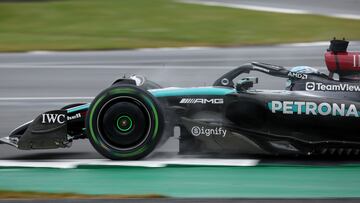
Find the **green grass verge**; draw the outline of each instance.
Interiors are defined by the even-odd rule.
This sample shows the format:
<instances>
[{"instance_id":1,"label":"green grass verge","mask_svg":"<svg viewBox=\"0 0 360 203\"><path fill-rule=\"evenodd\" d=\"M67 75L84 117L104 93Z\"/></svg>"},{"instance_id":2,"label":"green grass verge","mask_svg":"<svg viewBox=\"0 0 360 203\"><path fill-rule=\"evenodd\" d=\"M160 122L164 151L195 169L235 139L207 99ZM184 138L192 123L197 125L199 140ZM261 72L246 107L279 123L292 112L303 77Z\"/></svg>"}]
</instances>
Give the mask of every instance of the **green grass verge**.
<instances>
[{"instance_id":1,"label":"green grass verge","mask_svg":"<svg viewBox=\"0 0 360 203\"><path fill-rule=\"evenodd\" d=\"M165 196L157 195L88 195L84 194L68 193L54 193L38 192L22 191L24 192L14 191L0 190L0 200L9 199L120 199L141 198L165 198Z\"/></svg>"},{"instance_id":2,"label":"green grass verge","mask_svg":"<svg viewBox=\"0 0 360 203\"><path fill-rule=\"evenodd\" d=\"M98 0L60 0L56 1L11 3L0 3L0 51L53 50L118 49L150 47L209 46L228 46L249 45L328 40L335 36L355 40L360 40L360 21L340 19L311 15L291 15L226 8L178 3L171 0L108 0L104 1Z\"/></svg>"}]
</instances>

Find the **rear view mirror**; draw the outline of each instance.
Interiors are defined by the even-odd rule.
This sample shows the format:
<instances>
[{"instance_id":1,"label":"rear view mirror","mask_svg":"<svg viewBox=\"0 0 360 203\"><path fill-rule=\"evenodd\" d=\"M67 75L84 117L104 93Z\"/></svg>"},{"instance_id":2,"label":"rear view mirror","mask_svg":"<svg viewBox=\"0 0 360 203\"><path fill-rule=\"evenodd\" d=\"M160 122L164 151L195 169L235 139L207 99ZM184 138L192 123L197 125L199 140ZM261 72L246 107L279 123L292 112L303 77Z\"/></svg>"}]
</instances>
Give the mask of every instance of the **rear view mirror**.
<instances>
[{"instance_id":1,"label":"rear view mirror","mask_svg":"<svg viewBox=\"0 0 360 203\"><path fill-rule=\"evenodd\" d=\"M238 92L245 91L251 88L252 86L253 88L253 85L258 83L258 78L256 77L249 77L241 79L238 83L237 81L236 88L236 89Z\"/></svg>"}]
</instances>

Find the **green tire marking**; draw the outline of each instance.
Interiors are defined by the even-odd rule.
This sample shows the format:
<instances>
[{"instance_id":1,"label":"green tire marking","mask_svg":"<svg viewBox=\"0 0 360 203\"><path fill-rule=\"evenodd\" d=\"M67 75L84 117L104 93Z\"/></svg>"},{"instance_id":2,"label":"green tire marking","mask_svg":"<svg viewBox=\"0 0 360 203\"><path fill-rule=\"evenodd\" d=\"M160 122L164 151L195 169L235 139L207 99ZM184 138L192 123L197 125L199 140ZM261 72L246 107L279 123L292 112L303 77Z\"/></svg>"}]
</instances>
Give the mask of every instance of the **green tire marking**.
<instances>
[{"instance_id":1,"label":"green tire marking","mask_svg":"<svg viewBox=\"0 0 360 203\"><path fill-rule=\"evenodd\" d=\"M93 130L93 114L95 109L102 100L104 99L105 95L101 96L95 103L94 106L91 110L90 115L90 123L89 121L90 132L92 137L96 143L96 144L100 144L102 145L99 141L95 135L94 131Z\"/></svg>"},{"instance_id":2,"label":"green tire marking","mask_svg":"<svg viewBox=\"0 0 360 203\"><path fill-rule=\"evenodd\" d=\"M154 105L149 99L145 97L144 99L146 100L146 101L151 107L154 114L155 120L154 118L155 127L154 132L152 137L153 141L156 137L158 130L158 123L159 125L158 118L158 114Z\"/></svg>"}]
</instances>

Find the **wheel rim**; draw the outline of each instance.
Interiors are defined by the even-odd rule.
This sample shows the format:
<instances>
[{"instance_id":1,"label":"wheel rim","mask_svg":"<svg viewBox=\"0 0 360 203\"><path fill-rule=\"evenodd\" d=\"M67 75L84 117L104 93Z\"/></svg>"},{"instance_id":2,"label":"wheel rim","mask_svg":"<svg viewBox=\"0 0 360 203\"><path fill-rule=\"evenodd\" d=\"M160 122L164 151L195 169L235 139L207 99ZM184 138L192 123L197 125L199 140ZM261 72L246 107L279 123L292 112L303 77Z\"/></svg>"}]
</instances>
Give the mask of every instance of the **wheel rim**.
<instances>
[{"instance_id":1,"label":"wheel rim","mask_svg":"<svg viewBox=\"0 0 360 203\"><path fill-rule=\"evenodd\" d=\"M98 125L98 129L100 138L109 146L121 150L130 150L135 148L141 145L148 137L150 133L150 127L152 122L150 114L148 110L144 104L135 98L126 96L120 96L122 97L117 97L110 100L100 109L99 115L97 119ZM126 111L121 110L115 111L111 107L119 103L124 103L128 105L133 105L132 107L136 106L138 110L136 115L131 115L133 114L127 110L130 108L122 108ZM127 124L123 126L121 125L121 121L127 121Z\"/></svg>"}]
</instances>

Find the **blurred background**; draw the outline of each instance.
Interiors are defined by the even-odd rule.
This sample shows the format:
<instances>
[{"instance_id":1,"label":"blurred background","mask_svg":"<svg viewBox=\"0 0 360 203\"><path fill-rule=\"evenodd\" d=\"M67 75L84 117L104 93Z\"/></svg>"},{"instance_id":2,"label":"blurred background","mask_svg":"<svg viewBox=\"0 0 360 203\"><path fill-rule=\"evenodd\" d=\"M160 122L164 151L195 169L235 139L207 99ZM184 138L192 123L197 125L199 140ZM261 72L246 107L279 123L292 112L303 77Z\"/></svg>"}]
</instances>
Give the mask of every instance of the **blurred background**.
<instances>
[{"instance_id":1,"label":"blurred background","mask_svg":"<svg viewBox=\"0 0 360 203\"><path fill-rule=\"evenodd\" d=\"M192 1L160 0L104 0L0 0L0 51L6 52L36 50L90 50L125 49L151 47L215 46L227 47L249 45L260 45L297 42L326 41L333 37L345 37L350 40L358 40L360 35L360 3L356 0L250 0L196 0Z\"/></svg>"}]
</instances>

